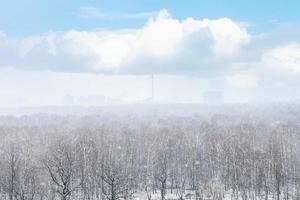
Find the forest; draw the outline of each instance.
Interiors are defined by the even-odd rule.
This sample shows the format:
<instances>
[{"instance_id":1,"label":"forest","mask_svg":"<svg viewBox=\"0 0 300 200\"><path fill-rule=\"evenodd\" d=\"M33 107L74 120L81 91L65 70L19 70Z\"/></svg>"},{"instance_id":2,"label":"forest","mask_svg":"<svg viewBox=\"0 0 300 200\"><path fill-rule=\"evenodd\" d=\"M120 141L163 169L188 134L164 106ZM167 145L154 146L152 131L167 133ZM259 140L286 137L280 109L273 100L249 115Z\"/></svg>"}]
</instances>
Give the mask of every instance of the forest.
<instances>
[{"instance_id":1,"label":"forest","mask_svg":"<svg viewBox=\"0 0 300 200\"><path fill-rule=\"evenodd\" d=\"M244 114L230 114L226 113L209 116L198 114L179 115L173 114L158 114L138 115L133 113L121 114L103 112L99 114L76 115L36 114L17 116L0 116L0 200L135 200L182 200L187 199L208 200L266 200L270 199L279 200L300 200L300 116L294 112L278 112L268 115L261 111L259 115L252 115L248 111Z\"/></svg>"}]
</instances>

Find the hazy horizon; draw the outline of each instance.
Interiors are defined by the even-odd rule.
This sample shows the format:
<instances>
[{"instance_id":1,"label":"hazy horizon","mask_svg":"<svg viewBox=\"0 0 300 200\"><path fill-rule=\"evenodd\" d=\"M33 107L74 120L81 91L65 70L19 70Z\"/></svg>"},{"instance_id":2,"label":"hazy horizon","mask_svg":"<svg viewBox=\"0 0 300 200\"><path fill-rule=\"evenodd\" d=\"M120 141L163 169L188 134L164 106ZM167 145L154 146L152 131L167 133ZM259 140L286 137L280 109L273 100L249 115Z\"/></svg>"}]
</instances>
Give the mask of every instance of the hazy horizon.
<instances>
[{"instance_id":1,"label":"hazy horizon","mask_svg":"<svg viewBox=\"0 0 300 200\"><path fill-rule=\"evenodd\" d=\"M246 2L234 1L192 1L188 3L182 2L138 1L134 0L124 4L117 1L76 1L69 4L58 0L41 2L36 0L16 1L2 2L0 13L0 107L67 105L79 105L88 106L98 105L148 103L152 96L152 84L151 75L154 74L154 102L170 104L182 103L188 104L216 102L228 104L233 103L270 103L299 101L300 97L298 86L300 82L300 15L296 8L300 6L299 1L257 1Z\"/></svg>"}]
</instances>

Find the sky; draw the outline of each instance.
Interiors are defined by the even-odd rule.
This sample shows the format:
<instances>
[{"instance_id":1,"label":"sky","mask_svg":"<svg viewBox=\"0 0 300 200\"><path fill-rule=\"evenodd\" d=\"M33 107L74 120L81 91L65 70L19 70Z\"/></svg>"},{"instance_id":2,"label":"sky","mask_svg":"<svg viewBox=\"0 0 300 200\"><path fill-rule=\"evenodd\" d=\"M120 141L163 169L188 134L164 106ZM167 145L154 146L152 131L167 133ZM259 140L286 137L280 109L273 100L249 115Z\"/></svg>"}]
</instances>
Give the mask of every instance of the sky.
<instances>
[{"instance_id":1,"label":"sky","mask_svg":"<svg viewBox=\"0 0 300 200\"><path fill-rule=\"evenodd\" d=\"M15 106L65 105L71 95L73 103L81 104L83 98L104 96L111 102L141 103L148 102L151 97L151 73L154 72L155 103L202 103L206 101L203 96L211 91L221 93L223 103L258 103L299 101L300 95L298 88L300 84L300 1L294 0L262 0L245 1L241 0L192 0L186 1L148 0L81 0L50 0L16 0L6 1L0 0L0 107Z\"/></svg>"}]
</instances>

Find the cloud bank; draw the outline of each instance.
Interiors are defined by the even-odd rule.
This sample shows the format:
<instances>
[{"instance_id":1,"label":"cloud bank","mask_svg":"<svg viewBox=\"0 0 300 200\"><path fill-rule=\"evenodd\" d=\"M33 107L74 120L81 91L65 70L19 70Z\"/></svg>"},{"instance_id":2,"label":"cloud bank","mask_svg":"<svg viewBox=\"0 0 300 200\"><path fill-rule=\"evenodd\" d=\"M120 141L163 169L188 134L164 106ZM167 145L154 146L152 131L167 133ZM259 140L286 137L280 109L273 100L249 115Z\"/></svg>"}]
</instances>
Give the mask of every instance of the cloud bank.
<instances>
[{"instance_id":1,"label":"cloud bank","mask_svg":"<svg viewBox=\"0 0 300 200\"><path fill-rule=\"evenodd\" d=\"M173 18L167 10L161 10L155 17L151 17L143 27L129 30L107 30L81 31L71 30L63 32L50 32L43 35L21 38L11 38L3 32L0 33L0 67L11 67L23 70L46 70L50 71L99 73L114 74L148 74L152 71L158 74L175 74L203 77L212 77L223 76L232 85L236 85L241 80L245 80L242 87L256 87L259 77L269 73L284 73L296 75L300 73L300 44L295 33L294 37L291 30L287 31L291 36L288 41L279 35L280 31L253 35L240 23L228 18L198 20L191 18L180 20ZM93 8L82 8L86 16L92 14L101 17L107 17ZM138 13L126 17L145 17L144 13ZM119 15L115 17L123 17Z\"/></svg>"}]
</instances>

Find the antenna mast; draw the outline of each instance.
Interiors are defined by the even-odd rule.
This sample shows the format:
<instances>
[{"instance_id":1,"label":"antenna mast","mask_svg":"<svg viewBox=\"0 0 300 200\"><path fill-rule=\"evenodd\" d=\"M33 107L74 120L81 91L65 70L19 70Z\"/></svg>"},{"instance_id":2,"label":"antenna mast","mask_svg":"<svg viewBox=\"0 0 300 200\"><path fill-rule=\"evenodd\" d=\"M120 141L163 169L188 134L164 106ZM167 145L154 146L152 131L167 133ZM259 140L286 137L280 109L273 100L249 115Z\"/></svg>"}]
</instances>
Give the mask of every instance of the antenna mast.
<instances>
[{"instance_id":1,"label":"antenna mast","mask_svg":"<svg viewBox=\"0 0 300 200\"><path fill-rule=\"evenodd\" d=\"M154 102L154 77L153 66L152 68L152 73L151 77L152 85L152 102Z\"/></svg>"}]
</instances>

